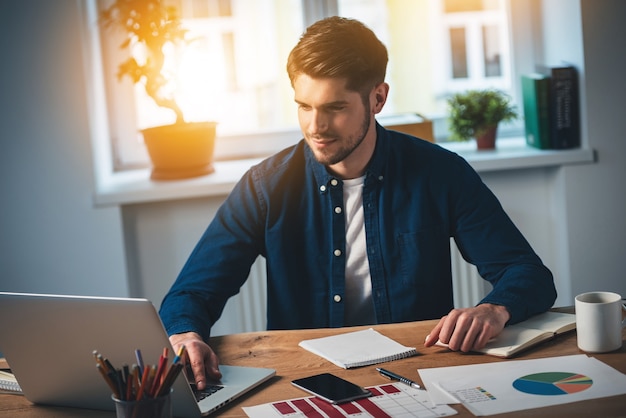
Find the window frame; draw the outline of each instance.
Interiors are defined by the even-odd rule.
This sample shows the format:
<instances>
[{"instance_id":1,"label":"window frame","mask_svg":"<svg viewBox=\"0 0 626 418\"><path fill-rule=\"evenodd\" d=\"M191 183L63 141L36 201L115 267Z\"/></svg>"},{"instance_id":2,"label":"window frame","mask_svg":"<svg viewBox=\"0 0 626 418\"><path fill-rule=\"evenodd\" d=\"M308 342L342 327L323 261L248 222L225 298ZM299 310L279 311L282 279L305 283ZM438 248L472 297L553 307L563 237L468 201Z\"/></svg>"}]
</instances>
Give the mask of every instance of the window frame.
<instances>
[{"instance_id":1,"label":"window frame","mask_svg":"<svg viewBox=\"0 0 626 418\"><path fill-rule=\"evenodd\" d=\"M111 106L124 106L124 98L117 98L107 102L106 98L105 75L101 53L100 35L97 23L97 0L87 0L82 5L84 17L84 49L90 111L91 119L94 167L96 172L96 180L98 184L105 184L115 176L124 174L114 163L114 149L110 133L114 130L109 124L108 112ZM535 59L539 53L535 40L540 34L533 30L533 20L539 12L525 1L509 0L507 9L510 31L509 39L512 65L511 72L511 80L516 80L520 73L533 71ZM215 150L226 158L238 158L241 149L246 149L247 154L239 158L247 158L263 155L269 155L292 144L302 138L298 126L278 131L260 131L254 134L229 137L220 137ZM305 25L310 21L315 21L326 14L337 10L337 0L320 0L316 2L309 0L303 0L303 11L309 14L303 17ZM513 83L511 89L514 101L520 104L521 90L517 83ZM441 126L445 115L432 115L436 130ZM512 135L520 133L519 121ZM144 170L148 165L143 165L132 168ZM506 135L506 129L500 131L501 136ZM512 13L516 15L516 19L511 18Z\"/></svg>"},{"instance_id":2,"label":"window frame","mask_svg":"<svg viewBox=\"0 0 626 418\"><path fill-rule=\"evenodd\" d=\"M121 31L98 32L97 22L98 10L107 6L107 2L113 0L87 0L87 8L92 10L91 24L96 25L92 30L94 38L91 43L97 51L101 51L103 56L100 60L103 70L91 75L105 86L106 116L109 120L110 146L113 170L119 172L131 169L140 169L149 167L149 159L143 138L138 128L154 126L156 121L162 120L161 124L174 123L175 117L169 114L169 110L158 107L148 98L141 84L133 84L127 76L117 81L118 64L128 51L121 51L119 45L124 41ZM273 131L258 129L254 133L220 134L215 149L215 159L220 160L236 158L246 158L270 154L293 143L294 139L286 144L283 139L285 129L295 134L295 138L299 139L298 135L299 129L294 117L293 126ZM208 35L214 39L228 33L232 34L236 26L245 23L240 21L237 15L206 18L211 19L210 26L202 35ZM307 20L316 20L316 16L329 12L328 5L336 0L313 1L302 0L302 4L309 5L303 13L310 13L312 16L303 16L303 26ZM138 113L136 101L137 96L143 97L141 107L157 114L154 118L148 117L142 121ZM251 138L259 138L265 134L268 140L241 146ZM177 0L184 20L188 5L181 0ZM202 23L201 22L185 22L186 27L193 28ZM287 103L281 102L279 112L286 112ZM241 68L250 68L250 59L244 59L245 63ZM238 90L232 100L237 101L237 96L241 97ZM106 35L107 42L99 41ZM128 136L134 132L134 140ZM237 9L237 3L230 6ZM221 109L223 104L216 107ZM113 79L115 82L106 82Z\"/></svg>"},{"instance_id":3,"label":"window frame","mask_svg":"<svg viewBox=\"0 0 626 418\"><path fill-rule=\"evenodd\" d=\"M445 96L469 89L480 89L490 87L512 92L515 70L515 65L513 58L514 43L512 39L513 29L511 25L514 21L510 18L512 1L498 0L499 9L479 12L463 12L445 13L444 0L435 0L431 12L431 20L439 29L439 36L433 38L433 43L431 48L433 60L437 62L442 71L434 71L434 82L437 96ZM501 42L503 42L503 56L501 62L506 63L510 61L510 65L501 65L502 75L498 77L485 77L480 74L484 68L481 62L484 55L482 44L483 37L481 28L488 23L496 24ZM452 74L452 57L450 32L452 28L457 29L464 28L467 52L468 78L455 79ZM435 51L444 51L444 53L435 53Z\"/></svg>"}]
</instances>

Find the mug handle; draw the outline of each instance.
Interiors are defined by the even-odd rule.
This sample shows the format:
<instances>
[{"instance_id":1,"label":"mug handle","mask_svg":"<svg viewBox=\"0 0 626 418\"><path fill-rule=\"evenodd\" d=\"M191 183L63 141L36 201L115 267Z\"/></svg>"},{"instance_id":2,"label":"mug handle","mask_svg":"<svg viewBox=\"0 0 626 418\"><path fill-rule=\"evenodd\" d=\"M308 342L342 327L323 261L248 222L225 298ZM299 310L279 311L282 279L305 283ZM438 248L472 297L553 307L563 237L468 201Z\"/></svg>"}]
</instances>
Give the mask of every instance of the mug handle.
<instances>
[{"instance_id":1,"label":"mug handle","mask_svg":"<svg viewBox=\"0 0 626 418\"><path fill-rule=\"evenodd\" d=\"M626 328L626 317L624 317L622 321L622 328ZM622 302L622 308L623 312L626 312L626 302L625 304L623 299Z\"/></svg>"}]
</instances>

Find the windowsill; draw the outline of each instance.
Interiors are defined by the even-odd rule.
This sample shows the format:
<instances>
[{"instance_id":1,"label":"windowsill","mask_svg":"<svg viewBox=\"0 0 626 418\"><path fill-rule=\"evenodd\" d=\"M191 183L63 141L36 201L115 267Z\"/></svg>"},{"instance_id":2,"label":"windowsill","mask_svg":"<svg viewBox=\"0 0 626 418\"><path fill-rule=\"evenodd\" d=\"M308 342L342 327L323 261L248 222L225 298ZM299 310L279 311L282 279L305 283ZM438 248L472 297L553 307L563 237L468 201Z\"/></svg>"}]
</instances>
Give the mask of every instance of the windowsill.
<instances>
[{"instance_id":1,"label":"windowsill","mask_svg":"<svg viewBox=\"0 0 626 418\"><path fill-rule=\"evenodd\" d=\"M149 179L149 169L127 171L114 174L106 183L101 185L96 192L94 200L96 206L124 205L160 201L190 198L218 196L226 196L249 167L261 161L261 158L216 162L214 174L195 178L175 181L153 181ZM507 138L498 141L496 151L476 151L475 141L447 143L439 144L443 147L457 153L467 160L477 172L501 171L585 163L592 163L595 159L593 150L581 148L568 150L540 150L527 146L523 138Z\"/></svg>"}]
</instances>

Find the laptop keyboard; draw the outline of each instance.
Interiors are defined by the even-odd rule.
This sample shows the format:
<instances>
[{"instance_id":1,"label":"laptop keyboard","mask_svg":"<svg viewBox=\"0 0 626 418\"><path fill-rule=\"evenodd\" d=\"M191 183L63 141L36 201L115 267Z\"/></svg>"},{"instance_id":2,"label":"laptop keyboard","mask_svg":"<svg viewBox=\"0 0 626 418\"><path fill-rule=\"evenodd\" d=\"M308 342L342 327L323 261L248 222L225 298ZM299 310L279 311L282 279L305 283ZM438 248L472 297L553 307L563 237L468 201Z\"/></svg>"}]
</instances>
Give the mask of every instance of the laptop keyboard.
<instances>
[{"instance_id":1,"label":"laptop keyboard","mask_svg":"<svg viewBox=\"0 0 626 418\"><path fill-rule=\"evenodd\" d=\"M208 397L222 389L223 389L223 386L217 385L207 385L207 387L203 390L198 390L194 383L193 385L192 383L192 389L196 399L198 402Z\"/></svg>"}]
</instances>

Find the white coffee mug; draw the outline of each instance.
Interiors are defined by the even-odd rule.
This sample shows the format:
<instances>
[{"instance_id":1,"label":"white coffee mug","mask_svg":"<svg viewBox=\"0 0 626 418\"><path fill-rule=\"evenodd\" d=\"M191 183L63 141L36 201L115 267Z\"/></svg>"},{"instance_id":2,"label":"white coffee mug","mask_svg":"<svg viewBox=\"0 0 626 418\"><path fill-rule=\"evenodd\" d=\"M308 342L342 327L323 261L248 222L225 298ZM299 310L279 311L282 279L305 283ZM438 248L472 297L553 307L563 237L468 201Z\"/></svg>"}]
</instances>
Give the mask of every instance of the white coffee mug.
<instances>
[{"instance_id":1,"label":"white coffee mug","mask_svg":"<svg viewBox=\"0 0 626 418\"><path fill-rule=\"evenodd\" d=\"M618 293L595 291L581 294L575 297L575 305L577 336L577 346L583 351L591 353L600 353L613 351L619 349L622 345L622 330L626 325L626 319L622 320L622 310L626 310Z\"/></svg>"}]
</instances>

